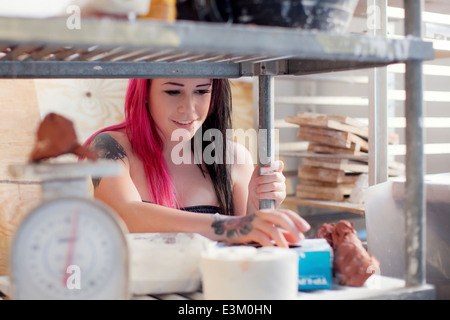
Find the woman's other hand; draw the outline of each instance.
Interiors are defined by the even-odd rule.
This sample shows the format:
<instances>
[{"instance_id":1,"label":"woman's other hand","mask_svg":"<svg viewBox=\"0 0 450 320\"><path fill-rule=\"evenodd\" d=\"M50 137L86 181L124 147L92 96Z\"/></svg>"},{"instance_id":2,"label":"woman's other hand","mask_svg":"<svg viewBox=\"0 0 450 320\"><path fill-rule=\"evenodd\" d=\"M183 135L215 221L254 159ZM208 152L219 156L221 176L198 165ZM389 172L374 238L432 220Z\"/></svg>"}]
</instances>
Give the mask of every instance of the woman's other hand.
<instances>
[{"instance_id":1,"label":"woman's other hand","mask_svg":"<svg viewBox=\"0 0 450 320\"><path fill-rule=\"evenodd\" d=\"M249 183L249 203L255 208L259 208L259 200L264 199L274 200L276 209L286 197L286 189L285 178L282 172L284 164L281 160L277 160L261 168L261 176L259 173L259 165L255 168Z\"/></svg>"}]
</instances>

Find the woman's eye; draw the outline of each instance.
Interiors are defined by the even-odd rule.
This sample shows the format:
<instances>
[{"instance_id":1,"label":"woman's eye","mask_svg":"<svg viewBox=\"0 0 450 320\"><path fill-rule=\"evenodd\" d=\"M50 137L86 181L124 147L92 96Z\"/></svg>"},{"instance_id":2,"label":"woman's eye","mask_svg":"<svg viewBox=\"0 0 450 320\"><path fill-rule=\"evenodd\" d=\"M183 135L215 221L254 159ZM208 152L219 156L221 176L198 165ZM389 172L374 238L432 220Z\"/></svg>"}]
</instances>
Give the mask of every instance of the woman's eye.
<instances>
[{"instance_id":1,"label":"woman's eye","mask_svg":"<svg viewBox=\"0 0 450 320\"><path fill-rule=\"evenodd\" d=\"M181 92L178 90L166 90L165 93L171 96L174 96L179 94Z\"/></svg>"},{"instance_id":2,"label":"woman's eye","mask_svg":"<svg viewBox=\"0 0 450 320\"><path fill-rule=\"evenodd\" d=\"M196 92L201 95L207 94L210 93L210 90L197 90Z\"/></svg>"}]
</instances>

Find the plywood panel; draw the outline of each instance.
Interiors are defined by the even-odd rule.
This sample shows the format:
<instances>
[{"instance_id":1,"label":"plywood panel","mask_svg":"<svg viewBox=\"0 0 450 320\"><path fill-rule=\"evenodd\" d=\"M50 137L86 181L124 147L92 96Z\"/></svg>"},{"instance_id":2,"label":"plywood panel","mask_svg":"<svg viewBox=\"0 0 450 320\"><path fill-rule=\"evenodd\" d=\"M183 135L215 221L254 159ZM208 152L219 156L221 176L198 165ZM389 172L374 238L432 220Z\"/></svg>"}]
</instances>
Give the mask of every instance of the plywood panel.
<instances>
[{"instance_id":1,"label":"plywood panel","mask_svg":"<svg viewBox=\"0 0 450 320\"><path fill-rule=\"evenodd\" d=\"M32 80L0 80L0 150L2 150L2 155L0 158L0 276L7 273L7 259L9 248L9 244L15 227L23 215L33 206L40 201L40 186L33 183L19 183L13 180L9 174L8 169L9 165L28 161L28 156L34 144L35 132L40 121L40 117L34 84Z\"/></svg>"},{"instance_id":2,"label":"plywood panel","mask_svg":"<svg viewBox=\"0 0 450 320\"><path fill-rule=\"evenodd\" d=\"M253 82L239 81L235 80L231 81L231 85L233 104L232 120L234 128L241 128L245 130L248 129L255 128L253 108Z\"/></svg>"},{"instance_id":3,"label":"plywood panel","mask_svg":"<svg viewBox=\"0 0 450 320\"><path fill-rule=\"evenodd\" d=\"M20 221L29 211L40 203L42 198L41 192L41 188L39 184L19 184L11 183L7 184L3 183L0 186L0 275L4 275L8 274L9 248L15 229Z\"/></svg>"},{"instance_id":4,"label":"plywood panel","mask_svg":"<svg viewBox=\"0 0 450 320\"><path fill-rule=\"evenodd\" d=\"M72 120L80 142L84 142L92 133L104 127L121 122L123 119L123 111L125 96L128 80L124 79L35 79L35 84L40 112L42 117L51 112L56 112Z\"/></svg>"},{"instance_id":5,"label":"plywood panel","mask_svg":"<svg viewBox=\"0 0 450 320\"><path fill-rule=\"evenodd\" d=\"M255 129L255 119L253 103L253 83L248 81L232 80L230 84L232 92L232 123L233 129L241 129L245 132ZM257 149L256 151L257 141L250 142L248 138L244 141L234 138L244 145L251 153L253 161L256 162L257 158Z\"/></svg>"}]
</instances>

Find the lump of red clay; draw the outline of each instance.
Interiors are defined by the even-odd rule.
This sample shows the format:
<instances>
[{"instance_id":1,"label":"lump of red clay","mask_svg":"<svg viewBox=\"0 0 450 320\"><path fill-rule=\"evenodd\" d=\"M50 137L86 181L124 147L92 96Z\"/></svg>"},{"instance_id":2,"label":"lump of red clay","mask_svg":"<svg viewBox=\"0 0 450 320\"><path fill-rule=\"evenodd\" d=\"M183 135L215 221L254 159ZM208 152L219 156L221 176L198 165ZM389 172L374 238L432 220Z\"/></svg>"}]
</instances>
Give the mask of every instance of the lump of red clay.
<instances>
[{"instance_id":1,"label":"lump of red clay","mask_svg":"<svg viewBox=\"0 0 450 320\"><path fill-rule=\"evenodd\" d=\"M337 248L334 263L338 283L346 286L359 287L363 286L366 281L379 267L379 262L365 250L366 249L357 243L349 241L343 241Z\"/></svg>"},{"instance_id":2,"label":"lump of red clay","mask_svg":"<svg viewBox=\"0 0 450 320\"><path fill-rule=\"evenodd\" d=\"M49 113L42 121L39 126L37 132L37 139L34 147L30 155L30 161L35 162L39 162L46 159L56 157L65 154L71 153L81 157L85 157L91 160L96 160L95 153L86 147L79 144L77 140L77 136L74 127L73 122L66 118L55 113Z\"/></svg>"},{"instance_id":3,"label":"lump of red clay","mask_svg":"<svg viewBox=\"0 0 450 320\"><path fill-rule=\"evenodd\" d=\"M334 270L339 284L354 287L361 287L366 281L379 267L379 261L368 253L356 235L356 230L353 228L353 224L347 221L341 221L337 224L328 224L324 223L319 229L316 237L321 238L325 238L334 250Z\"/></svg>"},{"instance_id":4,"label":"lump of red clay","mask_svg":"<svg viewBox=\"0 0 450 320\"><path fill-rule=\"evenodd\" d=\"M322 238L326 239L329 245L333 248L333 242L332 235L335 228L335 224L334 223L328 224L329 223L324 223L319 229L317 233L316 238Z\"/></svg>"},{"instance_id":5,"label":"lump of red clay","mask_svg":"<svg viewBox=\"0 0 450 320\"><path fill-rule=\"evenodd\" d=\"M332 238L333 248L337 249L343 242L348 241L362 246L361 242L357 236L356 231L353 226L353 224L347 221L340 221L335 227L332 233Z\"/></svg>"}]
</instances>

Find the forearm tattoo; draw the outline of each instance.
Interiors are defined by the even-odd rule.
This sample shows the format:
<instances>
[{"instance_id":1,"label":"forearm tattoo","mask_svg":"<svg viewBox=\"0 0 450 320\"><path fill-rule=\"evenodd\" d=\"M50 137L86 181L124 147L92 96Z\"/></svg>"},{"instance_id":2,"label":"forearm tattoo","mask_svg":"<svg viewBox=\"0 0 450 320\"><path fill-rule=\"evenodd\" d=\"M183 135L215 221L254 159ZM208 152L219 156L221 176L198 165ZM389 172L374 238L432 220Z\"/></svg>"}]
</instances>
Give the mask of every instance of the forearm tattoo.
<instances>
[{"instance_id":1,"label":"forearm tattoo","mask_svg":"<svg viewBox=\"0 0 450 320\"><path fill-rule=\"evenodd\" d=\"M102 159L108 159L116 161L119 160L123 161L123 159L127 156L122 146L113 138L107 133L100 133L94 137L90 144L90 148L96 153L97 158ZM98 186L102 178L92 178L92 181L95 189Z\"/></svg>"},{"instance_id":2,"label":"forearm tattoo","mask_svg":"<svg viewBox=\"0 0 450 320\"><path fill-rule=\"evenodd\" d=\"M250 216L241 217L225 218L227 219L220 218L216 219L211 225L217 235L221 235L225 234L227 238L232 238L236 236L249 234L253 230L252 222L256 215L248 215Z\"/></svg>"}]
</instances>

